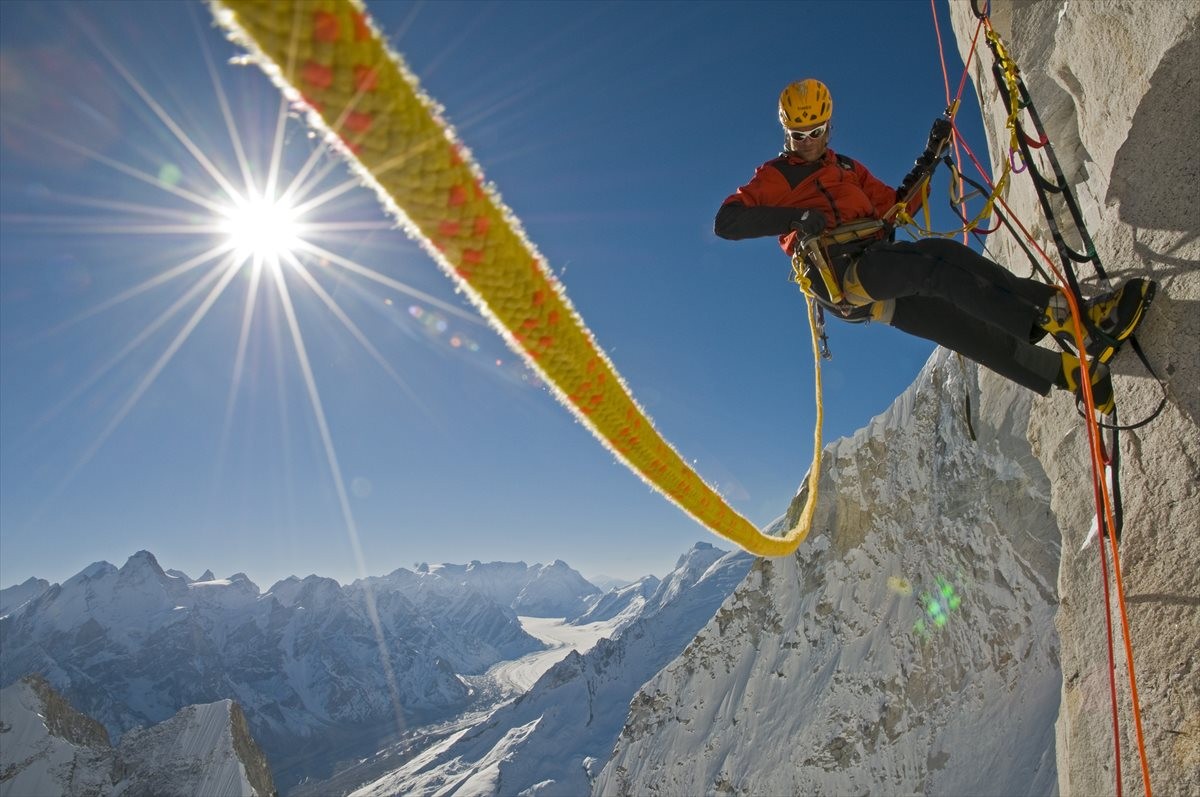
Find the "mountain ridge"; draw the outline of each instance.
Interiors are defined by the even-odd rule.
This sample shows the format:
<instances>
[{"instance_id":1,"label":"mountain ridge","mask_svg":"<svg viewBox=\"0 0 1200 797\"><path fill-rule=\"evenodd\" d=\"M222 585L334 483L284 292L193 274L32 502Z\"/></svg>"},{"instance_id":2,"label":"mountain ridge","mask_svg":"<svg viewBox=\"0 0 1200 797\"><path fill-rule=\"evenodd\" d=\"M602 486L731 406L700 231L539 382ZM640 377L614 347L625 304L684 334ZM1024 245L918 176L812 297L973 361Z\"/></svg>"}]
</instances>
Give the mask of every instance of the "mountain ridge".
<instances>
[{"instance_id":1,"label":"mountain ridge","mask_svg":"<svg viewBox=\"0 0 1200 797\"><path fill-rule=\"evenodd\" d=\"M219 580L209 571L192 581L181 571L166 571L149 551L134 552L121 567L96 561L59 585L35 581L4 592L20 608L0 618L0 687L31 673L41 673L85 712L100 720L115 740L134 727L162 722L184 706L237 696L252 729L288 781L334 765L344 752L322 752L374 745L400 719L407 724L456 713L473 700L474 690L462 677L543 647L541 642L524 632L513 609L432 575L409 574L422 588L406 593L396 581L367 580L344 586L322 576L282 579L264 593L241 572ZM536 595L542 609L573 615L599 592L564 564L534 568L521 564L521 577L504 588L520 606L520 595ZM382 643L397 675L391 682L378 662ZM330 733L340 736L338 744L315 744ZM493 571L492 586L503 586Z\"/></svg>"},{"instance_id":2,"label":"mountain ridge","mask_svg":"<svg viewBox=\"0 0 1200 797\"><path fill-rule=\"evenodd\" d=\"M43 678L33 674L0 690L4 721L0 726L0 793L3 797L58 793L104 797L162 794L251 795L266 797L277 794L265 756L249 732L241 708L232 700L185 707L164 722L128 732L117 747L112 746L103 725L77 710Z\"/></svg>"}]
</instances>

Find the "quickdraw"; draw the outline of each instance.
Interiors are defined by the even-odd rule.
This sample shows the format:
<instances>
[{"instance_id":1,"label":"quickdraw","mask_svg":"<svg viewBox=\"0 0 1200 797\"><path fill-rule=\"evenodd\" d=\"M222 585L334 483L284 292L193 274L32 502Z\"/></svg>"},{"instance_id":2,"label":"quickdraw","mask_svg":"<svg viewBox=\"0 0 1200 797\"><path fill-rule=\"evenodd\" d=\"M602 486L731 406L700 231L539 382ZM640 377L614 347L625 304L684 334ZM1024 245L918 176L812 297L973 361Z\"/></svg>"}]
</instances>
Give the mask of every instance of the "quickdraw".
<instances>
[{"instance_id":1,"label":"quickdraw","mask_svg":"<svg viewBox=\"0 0 1200 797\"><path fill-rule=\"evenodd\" d=\"M1062 263L1067 285L1077 301L1082 301L1082 293L1073 263L1090 263L1101 280L1109 280L1083 217L1082 211L1057 158L1031 96L1014 61L1008 53L1000 37L991 27L986 16L980 16L986 31L985 35L994 56L993 75L1008 103L1011 132L1010 153L1020 153L1022 162L1032 178L1041 208ZM1164 380L1158 375L1134 336L1129 343L1147 371L1163 387L1163 393L1155 410L1142 420L1126 426L1101 424L1115 431L1140 428L1155 419L1165 408L1167 397ZM1077 251L1069 245L1050 198L1051 195L1059 195L1068 213L1071 227L1082 243L1083 251ZM1088 336L1110 343L1118 343L1094 324L1088 314L1081 314L1080 319ZM1039 167L1032 151L1036 148L1041 150L1053 173L1053 179L1048 178ZM1038 137L1034 140L1024 131L1019 118L1022 111L1027 114Z\"/></svg>"}]
</instances>

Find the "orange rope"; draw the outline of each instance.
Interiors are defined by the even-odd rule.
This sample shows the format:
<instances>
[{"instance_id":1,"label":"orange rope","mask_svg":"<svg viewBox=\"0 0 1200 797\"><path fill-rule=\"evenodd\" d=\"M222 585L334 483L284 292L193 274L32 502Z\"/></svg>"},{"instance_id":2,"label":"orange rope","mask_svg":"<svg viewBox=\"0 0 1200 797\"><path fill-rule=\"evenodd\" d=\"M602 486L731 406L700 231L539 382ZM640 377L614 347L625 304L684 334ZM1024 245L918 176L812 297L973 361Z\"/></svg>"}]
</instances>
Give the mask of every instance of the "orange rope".
<instances>
[{"instance_id":1,"label":"orange rope","mask_svg":"<svg viewBox=\"0 0 1200 797\"><path fill-rule=\"evenodd\" d=\"M930 4L937 42L939 59L943 75L943 80L947 109L954 132L953 143L956 160L961 160L959 145L960 134L954 122L954 115L957 110L965 85L967 72L965 68L959 85L957 95L951 101L948 72L936 6L936 0L930 0ZM982 25L982 19L977 26L972 42L971 52L968 56L968 64L974 51ZM965 194L961 175L957 180L958 197L962 198ZM964 228L962 233L964 245L968 244L970 231ZM961 213L965 221L966 213ZM960 204L966 204L963 199Z\"/></svg>"},{"instance_id":2,"label":"orange rope","mask_svg":"<svg viewBox=\"0 0 1200 797\"><path fill-rule=\"evenodd\" d=\"M1112 461L1103 446L1095 414L1092 410L1085 415L1092 471L1093 490L1097 522L1105 522L1112 556L1118 608L1127 663L1135 731L1146 797L1152 797L1152 791L1138 696L1131 638L1115 531L1116 527L1112 499L1104 473ZM1109 675L1113 723L1117 796L1121 795L1122 786L1119 717L1115 673L1114 643L1107 560L1103 547L1103 541L1099 541L1108 645ZM1078 299L1071 290L1064 289L1073 322L1076 347L1080 361L1081 383L1085 407L1094 407L1091 379L1085 377L1090 371L1083 336L1082 316ZM1045 261L1061 287L1068 284L1061 272L1002 197L997 195L996 199L1029 242ZM961 98L980 31L984 26L994 34L989 17L983 16L977 26L954 104ZM995 188L990 176L955 128L956 156L960 143L990 188ZM949 100L949 84L936 9L935 0L931 4L948 104Z\"/></svg>"}]
</instances>

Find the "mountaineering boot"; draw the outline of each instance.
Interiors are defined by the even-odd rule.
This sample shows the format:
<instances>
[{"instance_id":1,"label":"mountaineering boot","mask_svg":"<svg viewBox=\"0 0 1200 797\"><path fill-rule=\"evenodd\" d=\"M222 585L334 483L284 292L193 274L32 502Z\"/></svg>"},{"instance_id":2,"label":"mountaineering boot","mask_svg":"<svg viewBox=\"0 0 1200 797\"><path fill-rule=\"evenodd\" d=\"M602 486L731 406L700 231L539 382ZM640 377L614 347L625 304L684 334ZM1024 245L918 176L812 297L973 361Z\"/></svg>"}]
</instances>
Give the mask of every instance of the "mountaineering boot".
<instances>
[{"instance_id":1,"label":"mountaineering boot","mask_svg":"<svg viewBox=\"0 0 1200 797\"><path fill-rule=\"evenodd\" d=\"M1104 415L1111 415L1115 407L1115 402L1111 377L1107 365L1095 360L1090 360L1090 381L1094 408ZM1077 399L1077 404L1085 400L1080 376L1082 368L1080 360L1073 354L1063 352L1061 356L1062 360L1062 369L1055 383L1060 388L1073 391Z\"/></svg>"},{"instance_id":2,"label":"mountaineering boot","mask_svg":"<svg viewBox=\"0 0 1200 797\"><path fill-rule=\"evenodd\" d=\"M1135 278L1126 282L1119 288L1085 302L1082 311L1100 334L1094 337L1084 329L1084 342L1089 361L1107 363L1116 354L1124 340L1131 336L1143 318L1155 295L1156 282L1145 278ZM1062 345L1075 352L1074 329L1066 296L1060 291L1049 301L1038 324L1040 329L1050 334Z\"/></svg>"},{"instance_id":3,"label":"mountaineering boot","mask_svg":"<svg viewBox=\"0 0 1200 797\"><path fill-rule=\"evenodd\" d=\"M1127 281L1116 290L1106 293L1087 302L1085 311L1093 324L1108 340L1093 341L1089 338L1085 340L1089 358L1105 363L1112 359L1123 341L1130 337L1142 320L1154 297L1157 285L1152 279L1135 278Z\"/></svg>"}]
</instances>

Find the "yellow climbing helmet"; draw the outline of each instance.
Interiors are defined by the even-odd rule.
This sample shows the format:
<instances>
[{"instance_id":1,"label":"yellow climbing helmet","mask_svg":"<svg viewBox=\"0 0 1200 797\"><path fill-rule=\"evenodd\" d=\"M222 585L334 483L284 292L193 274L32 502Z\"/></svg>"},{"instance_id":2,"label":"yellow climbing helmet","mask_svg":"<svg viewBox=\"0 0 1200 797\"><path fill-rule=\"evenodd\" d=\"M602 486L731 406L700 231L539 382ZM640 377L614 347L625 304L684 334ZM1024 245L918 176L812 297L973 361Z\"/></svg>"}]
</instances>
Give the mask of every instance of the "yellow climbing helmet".
<instances>
[{"instance_id":1,"label":"yellow climbing helmet","mask_svg":"<svg viewBox=\"0 0 1200 797\"><path fill-rule=\"evenodd\" d=\"M789 84L782 92L779 99L779 116L781 124L788 130L826 122L831 119L833 103L829 90L822 82L809 78Z\"/></svg>"}]
</instances>

